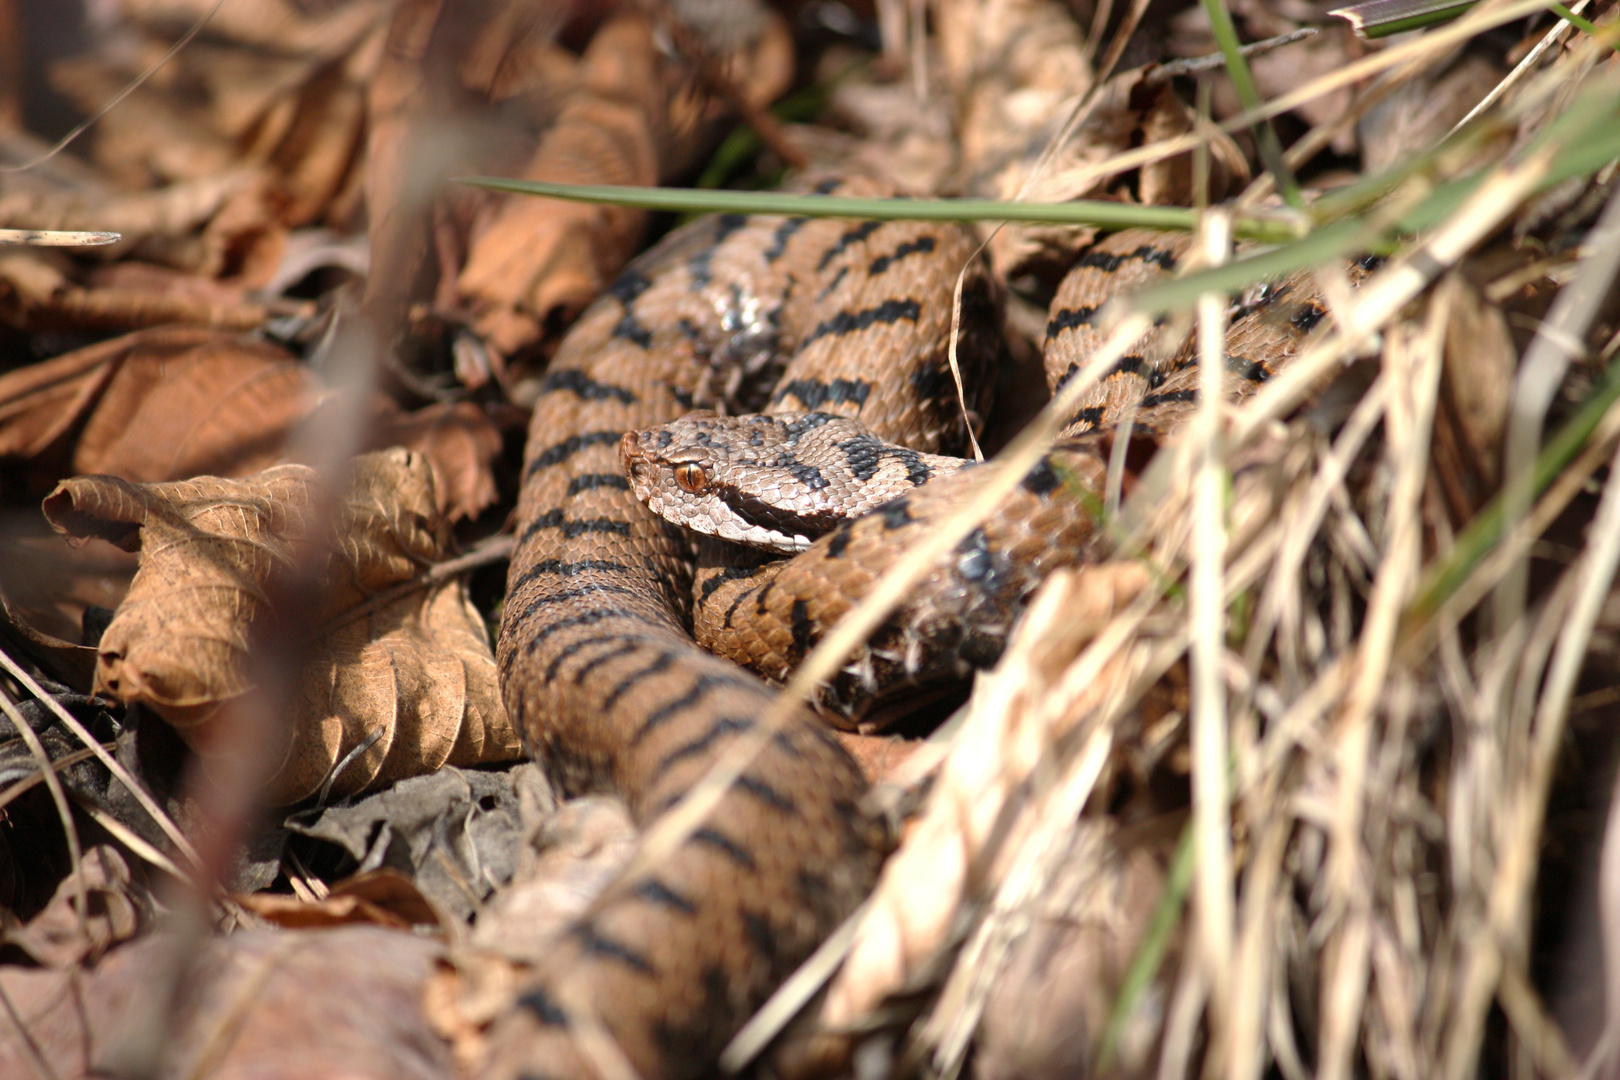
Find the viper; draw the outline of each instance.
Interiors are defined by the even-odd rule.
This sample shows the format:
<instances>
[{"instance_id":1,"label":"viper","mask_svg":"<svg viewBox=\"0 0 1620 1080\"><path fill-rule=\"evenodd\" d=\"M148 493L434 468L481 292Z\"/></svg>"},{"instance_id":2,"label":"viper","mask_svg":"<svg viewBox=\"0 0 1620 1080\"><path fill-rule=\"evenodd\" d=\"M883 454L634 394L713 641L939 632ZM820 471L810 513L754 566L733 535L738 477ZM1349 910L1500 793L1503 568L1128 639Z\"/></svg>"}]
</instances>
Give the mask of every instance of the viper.
<instances>
[{"instance_id":1,"label":"viper","mask_svg":"<svg viewBox=\"0 0 1620 1080\"><path fill-rule=\"evenodd\" d=\"M633 263L571 329L548 369L530 427L498 656L505 701L528 746L564 793L615 790L643 825L672 808L723 752L762 718L778 681L883 571L971 489L977 474L956 458L1000 359L1000 295L964 227L724 214L678 229ZM887 837L858 807L865 784L856 766L808 709L760 751L708 818L680 845L613 883L567 931L491 1037L487 1075L563 1078L597 1075L604 1052L649 1079L704 1075L736 1028L857 904L872 883ZM1188 345L1163 328L1151 332L1082 403L1059 443L994 519L970 536L823 695L832 712L851 712L874 688L926 682L993 661L1026 595L1050 568L1097 556L1104 542L1092 515L1122 418L1150 437L1167 437L1191 405L1197 374ZM1134 232L1111 235L1084 255L1056 293L1045 335L1048 384L1071 378L1097 340L1096 314L1106 296L1176 270L1186 238ZM1231 390L1242 395L1287 361L1323 310L1292 278L1242 299L1227 340ZM725 495L732 526L774 534L800 553L784 563L702 547L638 499L631 478L646 491ZM725 480L718 457L744 458L751 434L770 428L788 441L768 453L775 491ZM902 493L867 497L864 515L824 509L818 497L860 473L900 480ZM658 427L695 410L741 408L776 417L735 428L701 420ZM811 190L861 196L885 193L885 185L858 177L806 181ZM963 273L957 359L964 395L947 360L956 275ZM830 436L835 459L819 463L799 456ZM675 508L689 526L705 514Z\"/></svg>"}]
</instances>

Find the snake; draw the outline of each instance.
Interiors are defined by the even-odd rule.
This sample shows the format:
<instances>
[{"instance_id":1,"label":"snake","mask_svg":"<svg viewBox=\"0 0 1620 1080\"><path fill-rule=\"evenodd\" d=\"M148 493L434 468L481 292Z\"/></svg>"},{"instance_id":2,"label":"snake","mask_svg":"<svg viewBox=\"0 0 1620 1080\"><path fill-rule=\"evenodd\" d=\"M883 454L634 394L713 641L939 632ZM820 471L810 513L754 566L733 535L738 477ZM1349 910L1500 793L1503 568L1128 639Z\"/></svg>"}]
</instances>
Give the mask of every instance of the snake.
<instances>
[{"instance_id":1,"label":"snake","mask_svg":"<svg viewBox=\"0 0 1620 1080\"><path fill-rule=\"evenodd\" d=\"M978 471L957 457L1003 353L999 294L968 228L938 223L718 214L677 229L630 265L566 334L545 373L529 430L497 654L504 699L526 746L563 794L616 791L642 826L665 814L768 709L779 681L886 568L970 491ZM706 1075L737 1028L858 904L872 885L889 837L860 807L866 780L814 710L804 707L761 750L701 825L663 857L635 862L562 934L490 1034L483 1076L563 1080L601 1075L606 1055L648 1080ZM835 713L885 681L912 686L993 662L1026 596L1051 568L1099 556L1104 543L1084 493L1102 489L1111 435L1126 415L1147 435L1169 433L1192 404L1198 371L1189 347L1159 326L1087 396L1053 449L995 517L970 536L822 697ZM1188 248L1185 237L1124 231L1093 245L1058 288L1046 329L1045 362L1052 387L1075 375L1098 340L1097 312L1106 295L1171 273ZM1239 301L1227 340L1230 391L1248 393L1290 356L1324 309L1291 278ZM651 483L684 494L726 494L744 527L783 537L794 558L729 553L685 530L705 513L677 510L678 526L641 501ZM757 436L780 480L739 493L722 478L716 455ZM859 475L900 483L850 512L820 508L814 496ZM808 177L801 188L855 197L890 193L879 179ZM703 409L761 411L761 419L698 417L661 427ZM959 331L952 365L950 339L960 274ZM801 458L824 443L835 461Z\"/></svg>"}]
</instances>

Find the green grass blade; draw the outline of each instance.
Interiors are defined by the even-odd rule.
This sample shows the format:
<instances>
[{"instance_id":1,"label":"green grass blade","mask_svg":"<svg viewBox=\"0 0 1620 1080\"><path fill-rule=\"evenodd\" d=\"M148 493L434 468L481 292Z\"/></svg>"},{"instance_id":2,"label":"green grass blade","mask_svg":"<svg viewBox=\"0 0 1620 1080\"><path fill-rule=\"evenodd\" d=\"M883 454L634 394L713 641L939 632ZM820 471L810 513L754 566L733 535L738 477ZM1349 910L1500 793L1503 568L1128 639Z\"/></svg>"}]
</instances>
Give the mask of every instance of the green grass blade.
<instances>
[{"instance_id":1,"label":"green grass blade","mask_svg":"<svg viewBox=\"0 0 1620 1080\"><path fill-rule=\"evenodd\" d=\"M1193 828L1189 824L1183 831L1168 869L1163 893L1153 913L1151 922L1127 970L1099 1045L1096 1060L1099 1072L1107 1072L1115 1056L1126 1025L1155 979L1172 942L1192 885L1197 862Z\"/></svg>"},{"instance_id":2,"label":"green grass blade","mask_svg":"<svg viewBox=\"0 0 1620 1080\"><path fill-rule=\"evenodd\" d=\"M986 199L859 199L825 195L773 192L749 192L597 185L567 185L493 177L466 177L459 182L496 191L655 210L686 212L725 212L864 219L970 222L977 221L1006 221L1099 226L1109 228L1141 227L1188 232L1196 225L1196 212L1186 208L1083 200L1060 203L1020 203ZM1289 223L1249 216L1234 223L1240 236L1274 243L1296 238L1300 231Z\"/></svg>"},{"instance_id":3,"label":"green grass blade","mask_svg":"<svg viewBox=\"0 0 1620 1080\"><path fill-rule=\"evenodd\" d=\"M1609 366L1602 384L1541 450L1531 471L1513 492L1502 491L1468 523L1446 556L1436 561L1425 574L1403 620L1410 628L1427 619L1449 598L1475 568L1503 538L1509 526L1506 515L1507 506L1525 506L1542 493L1581 452L1609 409L1620 399L1620 361Z\"/></svg>"},{"instance_id":4,"label":"green grass blade","mask_svg":"<svg viewBox=\"0 0 1620 1080\"><path fill-rule=\"evenodd\" d=\"M1372 40L1452 20L1474 6L1479 0L1368 0L1366 2L1332 10L1327 14L1347 20L1360 38Z\"/></svg>"},{"instance_id":5,"label":"green grass blade","mask_svg":"<svg viewBox=\"0 0 1620 1080\"><path fill-rule=\"evenodd\" d=\"M1228 76L1243 108L1250 111L1260 110L1263 105L1232 20L1223 0L1202 0L1217 46L1225 59ZM1291 171L1287 167L1275 128L1268 118L1255 123L1253 130L1260 155L1267 170L1273 175L1279 193L1288 204L1303 209L1304 200Z\"/></svg>"}]
</instances>

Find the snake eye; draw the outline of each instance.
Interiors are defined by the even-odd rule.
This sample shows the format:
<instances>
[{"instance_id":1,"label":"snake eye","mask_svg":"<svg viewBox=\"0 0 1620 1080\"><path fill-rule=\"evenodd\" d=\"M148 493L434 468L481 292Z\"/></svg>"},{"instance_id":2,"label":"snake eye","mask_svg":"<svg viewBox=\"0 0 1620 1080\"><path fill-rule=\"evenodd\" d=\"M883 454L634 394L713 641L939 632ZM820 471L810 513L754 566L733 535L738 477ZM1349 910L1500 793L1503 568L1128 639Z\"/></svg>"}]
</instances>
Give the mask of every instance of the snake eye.
<instances>
[{"instance_id":1,"label":"snake eye","mask_svg":"<svg viewBox=\"0 0 1620 1080\"><path fill-rule=\"evenodd\" d=\"M702 466L693 462L678 463L674 468L674 477L677 484L681 489L689 493L700 493L708 486L708 478Z\"/></svg>"}]
</instances>

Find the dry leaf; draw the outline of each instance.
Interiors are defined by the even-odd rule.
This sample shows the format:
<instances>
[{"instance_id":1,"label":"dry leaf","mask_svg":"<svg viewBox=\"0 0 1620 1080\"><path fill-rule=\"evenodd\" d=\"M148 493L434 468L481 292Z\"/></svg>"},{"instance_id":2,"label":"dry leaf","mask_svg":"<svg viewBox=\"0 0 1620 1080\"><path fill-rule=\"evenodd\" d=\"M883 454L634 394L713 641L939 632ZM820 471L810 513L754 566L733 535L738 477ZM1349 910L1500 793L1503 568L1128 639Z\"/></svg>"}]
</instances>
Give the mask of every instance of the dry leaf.
<instances>
[{"instance_id":1,"label":"dry leaf","mask_svg":"<svg viewBox=\"0 0 1620 1080\"><path fill-rule=\"evenodd\" d=\"M428 926L443 931L449 926L447 920L417 888L409 878L395 870L385 868L357 875L333 885L325 899L309 902L288 895L263 892L237 897L238 902L258 916L285 929L320 929L359 924L402 930L417 926Z\"/></svg>"},{"instance_id":2,"label":"dry leaf","mask_svg":"<svg viewBox=\"0 0 1620 1080\"><path fill-rule=\"evenodd\" d=\"M79 867L62 881L47 907L22 927L5 931L0 940L23 951L36 962L46 967L68 967L133 937L148 912L133 883L131 869L118 849L109 845L99 845L84 852ZM80 880L88 902L86 919L81 924L76 907Z\"/></svg>"},{"instance_id":3,"label":"dry leaf","mask_svg":"<svg viewBox=\"0 0 1620 1080\"><path fill-rule=\"evenodd\" d=\"M491 346L506 355L538 339L547 318L573 315L595 297L628 258L640 238L645 213L625 208L509 197L474 239L458 284L459 292L478 314L478 330ZM658 135L667 99L651 25L645 18L628 15L598 30L582 61L578 84L521 175L525 178L560 183L650 186L659 179Z\"/></svg>"},{"instance_id":4,"label":"dry leaf","mask_svg":"<svg viewBox=\"0 0 1620 1080\"><path fill-rule=\"evenodd\" d=\"M93 156L103 171L129 189L216 175L248 165L274 186L276 220L287 226L319 220L350 225L358 205L360 145L365 133L365 86L380 61L390 5L377 0L330 5L319 14L298 10L306 5L273 3L239 4L231 14L211 13L208 37L192 43L147 82L137 87L93 133ZM150 60L138 50L100 50L53 64L51 81L88 113L126 87ZM120 5L142 44L154 55L173 41L175 29L206 13L180 14L187 4L128 0Z\"/></svg>"},{"instance_id":5,"label":"dry leaf","mask_svg":"<svg viewBox=\"0 0 1620 1080\"><path fill-rule=\"evenodd\" d=\"M1111 819L1081 823L1049 887L1008 918L1029 928L1011 944L1007 958L992 982L981 1019L973 1070L976 1080L1052 1080L1085 1075L1094 1059L1130 966L1140 950L1164 891L1167 849L1173 846L1176 831L1120 830ZM1154 982L1145 988L1118 1047L1121 1075L1144 1075L1156 1052L1175 963L1162 965Z\"/></svg>"},{"instance_id":6,"label":"dry leaf","mask_svg":"<svg viewBox=\"0 0 1620 1080\"><path fill-rule=\"evenodd\" d=\"M0 252L0 320L23 331L120 331L177 323L241 330L255 329L267 318L268 310L204 279L186 277L160 283L152 275L138 281L127 271L108 282L86 286L75 281L73 264L58 254L29 249Z\"/></svg>"},{"instance_id":7,"label":"dry leaf","mask_svg":"<svg viewBox=\"0 0 1620 1080\"><path fill-rule=\"evenodd\" d=\"M62 1080L125 1074L121 1056L149 1048L149 1039L159 1037L165 1076L206 1076L213 1080L316 1080L451 1080L449 1048L425 1031L421 989L443 947L432 939L369 925L312 931L249 931L197 944L163 933L115 951L94 969L38 970L0 966L0 991L13 1006L15 1022L0 1023L0 1076L50 1075ZM163 1013L165 995L154 995L154 973L172 970L183 950L189 963L171 1024Z\"/></svg>"},{"instance_id":8,"label":"dry leaf","mask_svg":"<svg viewBox=\"0 0 1620 1080\"><path fill-rule=\"evenodd\" d=\"M65 475L107 473L138 481L160 481L200 475L238 475L263 469L277 460L291 432L315 404L321 387L308 369L275 346L209 330L173 328L136 333L0 375L0 460L26 466L22 488L37 494Z\"/></svg>"},{"instance_id":9,"label":"dry leaf","mask_svg":"<svg viewBox=\"0 0 1620 1080\"><path fill-rule=\"evenodd\" d=\"M137 481L158 482L202 475L242 476L288 459L293 433L323 400L330 400L315 373L276 346L239 336L201 329L169 328L136 333L0 375L0 461L21 466L7 483L36 498L68 474L110 474ZM476 515L498 498L491 469L502 448L502 432L490 414L468 402L434 404L414 413L401 413L388 398L373 399L372 447L400 445L423 452L432 462L440 508L453 521ZM502 414L503 423L520 423L514 416Z\"/></svg>"},{"instance_id":10,"label":"dry leaf","mask_svg":"<svg viewBox=\"0 0 1620 1080\"><path fill-rule=\"evenodd\" d=\"M514 408L499 412L498 419L471 402L440 402L411 413L384 410L377 422L374 446L400 445L421 452L432 462L439 507L452 523L465 518L475 518L499 498L491 466L502 450L502 423L520 431L525 427L527 417Z\"/></svg>"},{"instance_id":11,"label":"dry leaf","mask_svg":"<svg viewBox=\"0 0 1620 1080\"><path fill-rule=\"evenodd\" d=\"M515 759L521 750L501 703L484 625L456 578L439 581L368 606L368 599L415 576L446 553L447 533L436 508L431 468L422 456L398 449L357 458L352 486L336 529L323 610L313 614L322 631L293 696L296 707L285 758L270 784L272 798L291 803L323 789L347 795L450 764L465 765ZM180 482L139 485L107 476L66 480L45 501L46 516L73 543L96 536L143 555L141 567L100 643L96 686L122 701L141 701L171 723L194 749L206 755L227 702L250 689L248 654L253 623L265 613L265 586L310 539L314 472L291 464L236 481L209 477Z\"/></svg>"}]
</instances>

